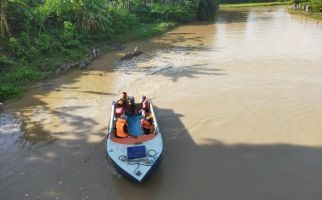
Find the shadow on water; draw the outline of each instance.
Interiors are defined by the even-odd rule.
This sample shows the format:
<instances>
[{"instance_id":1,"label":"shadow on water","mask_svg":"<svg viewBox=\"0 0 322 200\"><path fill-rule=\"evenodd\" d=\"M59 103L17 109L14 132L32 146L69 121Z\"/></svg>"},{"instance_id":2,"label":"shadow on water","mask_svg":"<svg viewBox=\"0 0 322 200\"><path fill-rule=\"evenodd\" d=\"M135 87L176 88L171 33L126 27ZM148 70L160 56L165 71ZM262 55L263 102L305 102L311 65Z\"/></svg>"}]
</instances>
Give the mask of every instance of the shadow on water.
<instances>
[{"instance_id":1,"label":"shadow on water","mask_svg":"<svg viewBox=\"0 0 322 200\"><path fill-rule=\"evenodd\" d=\"M199 144L195 143L191 135L185 127L180 118L185 116L177 113L172 109L157 108L156 111L161 129L164 142L164 153L160 168L148 181L140 185L129 182L126 178L113 177L113 185L122 199L228 199L261 199L268 200L275 199L294 200L311 199L317 200L322 198L322 156L322 147L314 147L285 144L225 144L218 140L211 138L204 138L203 144Z\"/></svg>"},{"instance_id":2,"label":"shadow on water","mask_svg":"<svg viewBox=\"0 0 322 200\"><path fill-rule=\"evenodd\" d=\"M202 42L202 37L200 36L188 37L187 34L182 35L180 34L176 34L176 36L174 37L161 39L161 41L163 41L169 43L175 44L176 43L180 43L188 41L195 42Z\"/></svg>"},{"instance_id":3,"label":"shadow on water","mask_svg":"<svg viewBox=\"0 0 322 200\"><path fill-rule=\"evenodd\" d=\"M3 112L0 116L0 142L5 141L9 138L7 144L1 145L0 164L0 199L70 199L86 199L87 195L94 196L93 191L97 190L99 186L109 185L101 174L107 171L110 175L110 171L104 160L104 152L100 155L96 154L89 164L84 165L84 161L88 156L98 145L96 142L91 142L90 138L94 136L101 139L105 137L106 125L100 130L94 129L98 122L89 117L78 115L78 111L89 108L86 106L62 106L54 109L48 108L43 103L41 111L49 112L52 117L58 117L62 119L64 124L68 124L72 128L68 131L50 131L45 128L41 121L49 119L40 119L36 121L28 116L18 117L25 119L20 121L11 120L7 122L8 117L2 118ZM27 108L31 110L32 115L41 115L39 109ZM39 106L43 102L34 102ZM107 194L101 192L101 197ZM7 115L13 116L11 112ZM24 122L28 120L28 124ZM101 148L103 152L105 148Z\"/></svg>"},{"instance_id":4,"label":"shadow on water","mask_svg":"<svg viewBox=\"0 0 322 200\"><path fill-rule=\"evenodd\" d=\"M63 89L59 88L59 89L52 90L57 92L62 91L78 92L92 94L98 95L113 96L117 94L113 93L105 92L94 91L90 91L86 90L86 91L81 90L77 90Z\"/></svg>"},{"instance_id":5,"label":"shadow on water","mask_svg":"<svg viewBox=\"0 0 322 200\"><path fill-rule=\"evenodd\" d=\"M249 13L250 12L246 10L244 11L237 10L231 9L224 9L218 11L216 17L216 23L221 24L238 23L243 23L247 22Z\"/></svg>"},{"instance_id":6,"label":"shadow on water","mask_svg":"<svg viewBox=\"0 0 322 200\"><path fill-rule=\"evenodd\" d=\"M218 69L210 67L206 64L198 64L188 65L177 67L172 64L173 63L168 62L164 62L162 65L156 66L147 66L143 68L136 67L136 65L134 64L123 64L120 68L121 71L126 74L130 75L133 73L144 73L144 75L153 76L162 76L167 77L174 82L176 82L181 78L196 78L200 75L207 75L212 76L223 75L227 75L227 73L222 69ZM126 66L130 66L131 67L126 67ZM145 78L144 76L142 79Z\"/></svg>"},{"instance_id":7,"label":"shadow on water","mask_svg":"<svg viewBox=\"0 0 322 200\"><path fill-rule=\"evenodd\" d=\"M49 107L46 103L38 99L34 99L33 103L38 106L34 107L28 107L20 109L19 111L21 115L15 117L21 121L20 131L23 133L19 138L20 147L25 146L28 141L32 146L40 141L42 145L46 144L50 144L57 141L57 135L69 134L66 132L52 130L48 130L44 125L49 123L58 129L60 125L64 124L64 125L72 128L71 133L75 134L75 137L86 137L86 135L82 135L81 133L89 132L99 123L90 117L88 117L81 113L86 112L91 108L88 106L62 106L53 108ZM59 119L60 123L55 125L53 121L54 118ZM14 112L10 114L15 115ZM74 133L80 133L77 135Z\"/></svg>"},{"instance_id":8,"label":"shadow on water","mask_svg":"<svg viewBox=\"0 0 322 200\"><path fill-rule=\"evenodd\" d=\"M163 76L169 77L173 82L177 82L180 78L195 78L200 75L226 75L226 73L222 73L223 69L206 68L195 66L183 66L185 67L176 68L172 68L170 67L166 69L161 69L148 75L158 75L163 72Z\"/></svg>"}]
</instances>

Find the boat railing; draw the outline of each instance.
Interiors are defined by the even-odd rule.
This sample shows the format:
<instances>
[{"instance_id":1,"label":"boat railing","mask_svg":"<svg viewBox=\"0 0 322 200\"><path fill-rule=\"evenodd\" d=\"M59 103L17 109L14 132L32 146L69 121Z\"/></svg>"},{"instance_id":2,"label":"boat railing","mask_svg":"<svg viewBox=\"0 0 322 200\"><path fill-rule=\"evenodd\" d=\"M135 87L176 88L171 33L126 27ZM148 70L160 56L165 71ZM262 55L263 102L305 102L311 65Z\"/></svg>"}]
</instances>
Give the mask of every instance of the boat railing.
<instances>
[{"instance_id":1,"label":"boat railing","mask_svg":"<svg viewBox=\"0 0 322 200\"><path fill-rule=\"evenodd\" d=\"M110 119L108 131L108 134L111 134L113 129L114 116L115 102L114 100L112 103L112 105Z\"/></svg>"},{"instance_id":2,"label":"boat railing","mask_svg":"<svg viewBox=\"0 0 322 200\"><path fill-rule=\"evenodd\" d=\"M156 121L156 117L152 103L152 101L150 98L150 106L152 114L154 117L154 122L155 126L156 134L160 133L160 132L157 120Z\"/></svg>"}]
</instances>

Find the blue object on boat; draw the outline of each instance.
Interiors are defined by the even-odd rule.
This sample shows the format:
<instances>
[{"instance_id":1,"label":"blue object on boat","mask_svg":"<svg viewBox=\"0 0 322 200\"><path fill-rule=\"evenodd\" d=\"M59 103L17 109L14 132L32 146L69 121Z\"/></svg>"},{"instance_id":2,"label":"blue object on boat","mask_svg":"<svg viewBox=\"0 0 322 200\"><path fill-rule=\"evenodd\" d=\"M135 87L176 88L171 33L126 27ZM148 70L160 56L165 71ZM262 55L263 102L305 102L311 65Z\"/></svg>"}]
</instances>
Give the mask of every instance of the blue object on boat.
<instances>
[{"instance_id":1,"label":"blue object on boat","mask_svg":"<svg viewBox=\"0 0 322 200\"><path fill-rule=\"evenodd\" d=\"M145 146L135 146L133 147L127 147L127 155L128 159L131 159L142 158L146 157L146 150Z\"/></svg>"},{"instance_id":2,"label":"blue object on boat","mask_svg":"<svg viewBox=\"0 0 322 200\"><path fill-rule=\"evenodd\" d=\"M142 117L140 116L142 115L129 115L127 118L128 126L128 130L130 134L138 136L143 135L143 131L140 125Z\"/></svg>"}]
</instances>

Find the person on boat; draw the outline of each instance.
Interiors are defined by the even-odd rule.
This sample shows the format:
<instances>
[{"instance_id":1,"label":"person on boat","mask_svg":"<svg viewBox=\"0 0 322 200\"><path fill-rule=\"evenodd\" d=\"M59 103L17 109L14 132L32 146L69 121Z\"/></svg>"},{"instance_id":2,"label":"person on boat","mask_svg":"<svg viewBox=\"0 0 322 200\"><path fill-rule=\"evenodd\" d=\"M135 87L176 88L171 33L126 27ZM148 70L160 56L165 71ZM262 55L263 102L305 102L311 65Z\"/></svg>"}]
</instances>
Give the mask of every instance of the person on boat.
<instances>
[{"instance_id":1,"label":"person on boat","mask_svg":"<svg viewBox=\"0 0 322 200\"><path fill-rule=\"evenodd\" d=\"M121 100L122 101L124 106L126 106L129 102L129 97L126 92L122 92L122 93L119 98L119 100Z\"/></svg>"},{"instance_id":2,"label":"person on boat","mask_svg":"<svg viewBox=\"0 0 322 200\"><path fill-rule=\"evenodd\" d=\"M141 126L145 135L151 134L153 131L153 117L150 111L145 111L144 115L141 120Z\"/></svg>"},{"instance_id":3,"label":"person on boat","mask_svg":"<svg viewBox=\"0 0 322 200\"><path fill-rule=\"evenodd\" d=\"M142 116L146 115L145 114L145 112L150 112L150 100L145 97L147 96L142 96L141 103L141 108Z\"/></svg>"},{"instance_id":4,"label":"person on boat","mask_svg":"<svg viewBox=\"0 0 322 200\"><path fill-rule=\"evenodd\" d=\"M121 116L121 115L125 113L125 111L123 106L123 102L124 101L120 100L118 102L117 100L115 111L115 117L117 117L117 118Z\"/></svg>"},{"instance_id":5,"label":"person on boat","mask_svg":"<svg viewBox=\"0 0 322 200\"><path fill-rule=\"evenodd\" d=\"M125 113L127 114L131 114L130 111L130 99L127 93L126 92L122 92L122 93L119 98L118 101L122 101L123 103L123 108L125 109Z\"/></svg>"},{"instance_id":6,"label":"person on boat","mask_svg":"<svg viewBox=\"0 0 322 200\"><path fill-rule=\"evenodd\" d=\"M125 138L129 136L128 133L128 124L126 120L126 116L124 114L122 115L118 118L117 117L116 126L116 136L120 138Z\"/></svg>"},{"instance_id":7,"label":"person on boat","mask_svg":"<svg viewBox=\"0 0 322 200\"><path fill-rule=\"evenodd\" d=\"M118 118L117 117L116 126L116 137L123 138L125 138L129 136L136 138L138 137L135 135L130 134L128 130L128 125L127 120L126 122L127 116L123 114Z\"/></svg>"},{"instance_id":8,"label":"person on boat","mask_svg":"<svg viewBox=\"0 0 322 200\"><path fill-rule=\"evenodd\" d=\"M129 108L128 113L133 115L134 113L135 115L136 111L135 98L132 96L130 96L129 99Z\"/></svg>"}]
</instances>

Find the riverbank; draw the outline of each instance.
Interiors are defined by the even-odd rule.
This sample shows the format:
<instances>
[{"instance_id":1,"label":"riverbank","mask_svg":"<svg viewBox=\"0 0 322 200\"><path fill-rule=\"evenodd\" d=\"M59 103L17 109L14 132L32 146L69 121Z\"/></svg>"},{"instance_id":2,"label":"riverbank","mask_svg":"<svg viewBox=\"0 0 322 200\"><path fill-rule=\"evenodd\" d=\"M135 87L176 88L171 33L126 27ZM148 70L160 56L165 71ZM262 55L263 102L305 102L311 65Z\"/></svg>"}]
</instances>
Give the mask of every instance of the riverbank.
<instances>
[{"instance_id":1,"label":"riverbank","mask_svg":"<svg viewBox=\"0 0 322 200\"><path fill-rule=\"evenodd\" d=\"M288 2L262 2L260 3L249 3L233 4L221 4L220 3L219 8L233 8L246 7L250 7L267 6L272 6L283 5L287 5L290 3Z\"/></svg>"},{"instance_id":2,"label":"riverbank","mask_svg":"<svg viewBox=\"0 0 322 200\"><path fill-rule=\"evenodd\" d=\"M314 19L321 20L322 22L322 12L308 12L300 10L296 10L288 9L288 13L296 15L301 15L309 17Z\"/></svg>"},{"instance_id":3,"label":"riverbank","mask_svg":"<svg viewBox=\"0 0 322 200\"><path fill-rule=\"evenodd\" d=\"M127 42L135 40L145 39L165 32L176 26L177 23L173 22L157 22L159 23L143 24L139 24L123 34L118 35L106 41L98 41L94 43L86 44L81 45L81 48L71 50L67 55L62 52L45 57L39 58L30 63L19 61L14 62L8 59L4 56L0 56L0 64L10 66L10 68L5 70L0 68L0 79L0 102L21 97L24 92L33 84L36 82L41 81L55 77L60 66L67 64L78 62L82 62L82 60L90 55L93 47L101 49L106 52L107 51L115 50L115 47Z\"/></svg>"}]
</instances>

